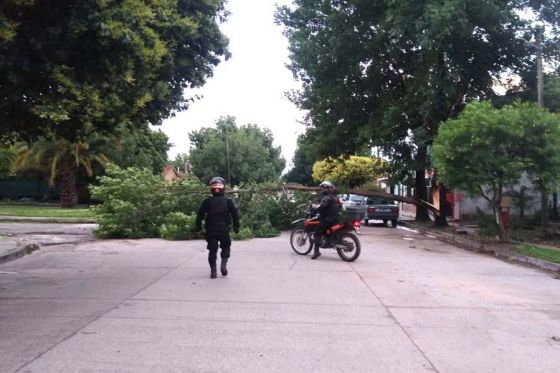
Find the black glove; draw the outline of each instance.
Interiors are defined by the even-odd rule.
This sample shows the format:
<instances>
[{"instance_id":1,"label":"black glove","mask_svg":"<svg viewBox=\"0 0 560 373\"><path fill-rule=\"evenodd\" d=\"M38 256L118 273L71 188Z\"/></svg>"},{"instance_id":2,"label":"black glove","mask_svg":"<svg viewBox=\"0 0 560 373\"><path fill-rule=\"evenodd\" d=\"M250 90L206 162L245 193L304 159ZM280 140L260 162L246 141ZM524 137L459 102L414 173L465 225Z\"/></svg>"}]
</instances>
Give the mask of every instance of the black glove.
<instances>
[{"instance_id":1,"label":"black glove","mask_svg":"<svg viewBox=\"0 0 560 373\"><path fill-rule=\"evenodd\" d=\"M234 233L238 234L240 230L240 228L238 227L234 227Z\"/></svg>"}]
</instances>

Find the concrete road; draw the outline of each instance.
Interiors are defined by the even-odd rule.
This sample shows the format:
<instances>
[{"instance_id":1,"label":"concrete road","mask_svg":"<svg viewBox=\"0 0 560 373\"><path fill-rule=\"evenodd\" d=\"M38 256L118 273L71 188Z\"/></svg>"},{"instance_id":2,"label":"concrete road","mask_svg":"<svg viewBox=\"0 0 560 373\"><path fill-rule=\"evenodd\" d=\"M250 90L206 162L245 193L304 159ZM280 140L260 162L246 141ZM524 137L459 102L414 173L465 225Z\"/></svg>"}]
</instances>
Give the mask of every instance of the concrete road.
<instances>
[{"instance_id":1,"label":"concrete road","mask_svg":"<svg viewBox=\"0 0 560 373\"><path fill-rule=\"evenodd\" d=\"M363 227L362 255L357 262L350 264L341 261L335 253L327 251L316 262L291 252L287 236L234 243L229 277L209 280L204 241L172 242L156 239L88 242L78 245L58 245L46 247L23 258L0 265L0 372L445 372L558 372L560 368L560 281L545 273L461 250L401 228Z\"/></svg>"}]
</instances>

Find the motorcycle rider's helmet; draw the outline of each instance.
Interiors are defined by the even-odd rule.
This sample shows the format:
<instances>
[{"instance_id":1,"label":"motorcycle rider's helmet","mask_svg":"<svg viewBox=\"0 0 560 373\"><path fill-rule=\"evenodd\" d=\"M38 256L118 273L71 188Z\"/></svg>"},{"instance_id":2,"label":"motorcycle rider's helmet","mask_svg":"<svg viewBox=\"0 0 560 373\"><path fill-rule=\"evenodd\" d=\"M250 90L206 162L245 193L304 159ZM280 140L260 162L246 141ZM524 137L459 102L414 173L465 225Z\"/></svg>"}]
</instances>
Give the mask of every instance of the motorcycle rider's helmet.
<instances>
[{"instance_id":1,"label":"motorcycle rider's helmet","mask_svg":"<svg viewBox=\"0 0 560 373\"><path fill-rule=\"evenodd\" d=\"M329 181L324 181L318 186L322 189L322 193L325 195L333 191L334 191L334 185Z\"/></svg>"},{"instance_id":2,"label":"motorcycle rider's helmet","mask_svg":"<svg viewBox=\"0 0 560 373\"><path fill-rule=\"evenodd\" d=\"M211 193L214 195L223 194L225 185L225 181L223 178L219 177L215 177L210 180L209 184Z\"/></svg>"}]
</instances>

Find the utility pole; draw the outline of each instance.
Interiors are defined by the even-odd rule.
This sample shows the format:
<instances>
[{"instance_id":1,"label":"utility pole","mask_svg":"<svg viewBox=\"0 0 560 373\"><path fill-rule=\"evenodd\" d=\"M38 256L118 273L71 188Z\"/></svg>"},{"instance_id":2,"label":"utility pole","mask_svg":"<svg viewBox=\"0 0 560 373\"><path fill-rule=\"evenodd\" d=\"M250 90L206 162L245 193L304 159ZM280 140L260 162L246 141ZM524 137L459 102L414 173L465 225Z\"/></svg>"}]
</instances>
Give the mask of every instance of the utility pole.
<instances>
[{"instance_id":1,"label":"utility pole","mask_svg":"<svg viewBox=\"0 0 560 373\"><path fill-rule=\"evenodd\" d=\"M538 105L540 108L544 108L543 83L543 58L542 47L544 35L544 27L539 25L535 31L535 36L537 56L537 89ZM543 229L548 225L548 196L541 196L541 207L543 215L542 217ZM558 194L556 190L552 195L553 199L552 204L552 215L555 220L558 218Z\"/></svg>"},{"instance_id":2,"label":"utility pole","mask_svg":"<svg viewBox=\"0 0 560 373\"><path fill-rule=\"evenodd\" d=\"M231 181L230 166L229 147L229 142L226 134L226 146L227 164L227 183L231 185Z\"/></svg>"},{"instance_id":3,"label":"utility pole","mask_svg":"<svg viewBox=\"0 0 560 373\"><path fill-rule=\"evenodd\" d=\"M543 31L543 27L537 26L535 38L536 40L537 58L537 84L538 102L538 106L542 108L544 107L543 88L543 60L542 53Z\"/></svg>"}]
</instances>

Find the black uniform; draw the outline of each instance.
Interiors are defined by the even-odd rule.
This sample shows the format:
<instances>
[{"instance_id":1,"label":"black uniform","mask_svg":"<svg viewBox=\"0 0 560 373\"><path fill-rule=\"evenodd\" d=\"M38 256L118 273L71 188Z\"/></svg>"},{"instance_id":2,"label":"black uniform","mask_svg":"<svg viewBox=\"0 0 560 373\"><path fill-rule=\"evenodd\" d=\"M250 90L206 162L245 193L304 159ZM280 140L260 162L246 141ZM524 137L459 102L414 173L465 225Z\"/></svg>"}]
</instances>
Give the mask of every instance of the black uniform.
<instances>
[{"instance_id":1,"label":"black uniform","mask_svg":"<svg viewBox=\"0 0 560 373\"><path fill-rule=\"evenodd\" d=\"M322 199L320 205L316 211L320 214L320 222L316 229L316 236L324 235L326 230L331 226L338 222L338 219L340 211L340 202L337 196L333 193L327 193Z\"/></svg>"},{"instance_id":2,"label":"black uniform","mask_svg":"<svg viewBox=\"0 0 560 373\"><path fill-rule=\"evenodd\" d=\"M216 264L218 247L221 247L221 253L222 263L226 262L230 255L231 240L229 234L231 225L233 220L233 228L235 232L239 232L239 215L238 210L233 201L222 194L216 194L204 200L201 205L198 211L196 221L196 227L197 231L201 231L201 225L203 218L205 221L205 238L207 242L207 248L209 251L208 261L211 268L215 270Z\"/></svg>"}]
</instances>

